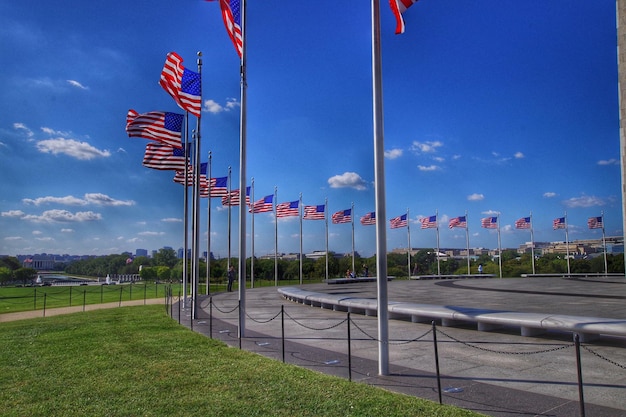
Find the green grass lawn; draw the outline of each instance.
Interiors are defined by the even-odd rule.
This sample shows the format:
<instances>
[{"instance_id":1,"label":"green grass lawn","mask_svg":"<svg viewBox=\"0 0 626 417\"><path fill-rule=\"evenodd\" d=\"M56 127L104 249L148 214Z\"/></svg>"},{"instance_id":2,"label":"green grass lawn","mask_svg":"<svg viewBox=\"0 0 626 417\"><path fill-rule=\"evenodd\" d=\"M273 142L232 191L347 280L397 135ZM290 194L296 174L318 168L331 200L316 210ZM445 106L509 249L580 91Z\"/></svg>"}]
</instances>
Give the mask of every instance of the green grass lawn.
<instances>
[{"instance_id":1,"label":"green grass lawn","mask_svg":"<svg viewBox=\"0 0 626 417\"><path fill-rule=\"evenodd\" d=\"M92 311L76 314L10 322L0 324L0 415L7 416L318 416L474 416L478 414L318 373L230 347L189 330L168 317L161 306L141 306Z\"/></svg>"}]
</instances>

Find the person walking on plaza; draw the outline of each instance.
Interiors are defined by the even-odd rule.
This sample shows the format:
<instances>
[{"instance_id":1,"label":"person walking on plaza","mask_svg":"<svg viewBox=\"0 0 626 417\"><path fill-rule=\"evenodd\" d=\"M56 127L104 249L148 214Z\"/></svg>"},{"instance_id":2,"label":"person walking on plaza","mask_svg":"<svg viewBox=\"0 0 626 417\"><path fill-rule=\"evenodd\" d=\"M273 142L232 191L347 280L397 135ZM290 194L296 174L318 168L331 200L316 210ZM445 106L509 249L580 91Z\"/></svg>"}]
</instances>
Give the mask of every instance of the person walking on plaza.
<instances>
[{"instance_id":1,"label":"person walking on plaza","mask_svg":"<svg viewBox=\"0 0 626 417\"><path fill-rule=\"evenodd\" d=\"M235 280L235 273L234 266L231 265L228 271L228 283L227 290L228 292L232 292L232 289L233 283Z\"/></svg>"}]
</instances>

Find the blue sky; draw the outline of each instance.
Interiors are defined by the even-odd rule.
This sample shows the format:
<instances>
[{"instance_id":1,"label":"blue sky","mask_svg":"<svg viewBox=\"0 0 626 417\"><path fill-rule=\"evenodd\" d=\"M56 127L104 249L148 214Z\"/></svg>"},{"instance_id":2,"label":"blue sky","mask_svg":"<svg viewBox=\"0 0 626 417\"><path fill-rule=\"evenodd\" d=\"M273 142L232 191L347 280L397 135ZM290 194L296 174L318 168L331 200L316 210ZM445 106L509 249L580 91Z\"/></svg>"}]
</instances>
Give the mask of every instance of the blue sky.
<instances>
[{"instance_id":1,"label":"blue sky","mask_svg":"<svg viewBox=\"0 0 626 417\"><path fill-rule=\"evenodd\" d=\"M386 1L381 2L387 220L410 210L412 247L435 247L435 230L420 230L417 219L439 213L441 247L465 247L465 229L448 229L448 220L468 213L470 247L497 248L497 232L480 227L480 218L500 212L502 247L515 247L531 239L528 230L515 230L514 221L533 212L535 241L564 241L563 230L552 231L552 220L567 213L570 239L601 238L601 231L587 229L587 217L605 215L606 235L622 235L615 14L614 0L568 0L421 0L405 13L406 33L394 35L395 21ZM233 184L238 185L240 88L238 58L224 28L218 3L197 0L121 2L2 0L0 4L0 163L0 254L14 255L38 253L105 254L182 245L182 187L172 181L173 172L148 169L141 164L147 140L126 136L125 121L127 110L182 112L158 83L167 52L176 51L194 71L197 51L203 52L202 154L212 153L212 177L226 176L231 165ZM296 200L302 192L304 205L323 204L327 197L329 214L354 205L356 250L367 257L375 252L375 227L359 225L358 218L375 209L372 115L370 2L296 2L249 0L247 8L248 176L255 179L255 200L278 190L278 203ZM255 216L255 255L274 253L274 220L268 213ZM227 211L212 199L212 252L227 256ZM299 252L298 218L285 218L278 221L279 252ZM324 221L303 222L304 251L324 250ZM351 226L330 224L330 251L351 251ZM406 229L388 230L388 249L407 247ZM233 210L233 254L237 254L237 210ZM203 242L206 237L207 201L202 201Z\"/></svg>"}]
</instances>

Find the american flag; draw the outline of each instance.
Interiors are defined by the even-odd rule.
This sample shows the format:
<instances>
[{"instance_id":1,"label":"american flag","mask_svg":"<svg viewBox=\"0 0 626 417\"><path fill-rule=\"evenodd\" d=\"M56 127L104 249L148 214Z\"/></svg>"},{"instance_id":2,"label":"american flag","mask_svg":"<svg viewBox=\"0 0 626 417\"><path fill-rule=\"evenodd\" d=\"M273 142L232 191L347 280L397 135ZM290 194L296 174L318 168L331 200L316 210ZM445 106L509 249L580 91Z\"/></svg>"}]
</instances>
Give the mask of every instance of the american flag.
<instances>
[{"instance_id":1,"label":"american flag","mask_svg":"<svg viewBox=\"0 0 626 417\"><path fill-rule=\"evenodd\" d=\"M498 218L496 217L488 217L481 219L481 226L484 228L493 229L498 228Z\"/></svg>"},{"instance_id":2,"label":"american flag","mask_svg":"<svg viewBox=\"0 0 626 417\"><path fill-rule=\"evenodd\" d=\"M425 217L421 219L420 218L421 228L423 229L432 228L436 228L437 226L437 217L438 216L434 215L433 216Z\"/></svg>"},{"instance_id":3,"label":"american flag","mask_svg":"<svg viewBox=\"0 0 626 417\"><path fill-rule=\"evenodd\" d=\"M210 196L209 182L205 174L201 174L200 177L200 183L199 196L202 198L209 198Z\"/></svg>"},{"instance_id":4,"label":"american flag","mask_svg":"<svg viewBox=\"0 0 626 417\"><path fill-rule=\"evenodd\" d=\"M254 213L258 213L269 212L273 211L273 195L269 195L258 200L254 203L249 211Z\"/></svg>"},{"instance_id":5,"label":"american flag","mask_svg":"<svg viewBox=\"0 0 626 417\"><path fill-rule=\"evenodd\" d=\"M375 225L376 223L376 219L375 212L369 212L360 218L360 223L363 225Z\"/></svg>"},{"instance_id":6,"label":"american flag","mask_svg":"<svg viewBox=\"0 0 626 417\"><path fill-rule=\"evenodd\" d=\"M596 216L598 217L593 216L595 217L590 217L587 222L589 229L592 229L603 228L603 220L602 216Z\"/></svg>"},{"instance_id":7,"label":"american flag","mask_svg":"<svg viewBox=\"0 0 626 417\"><path fill-rule=\"evenodd\" d=\"M564 229L565 227L565 217L560 217L562 218L557 218L553 220L553 230L560 229Z\"/></svg>"},{"instance_id":8,"label":"american flag","mask_svg":"<svg viewBox=\"0 0 626 417\"><path fill-rule=\"evenodd\" d=\"M524 217L517 220L516 219L515 225L516 229L530 229L531 227L531 218L529 217Z\"/></svg>"},{"instance_id":9,"label":"american flag","mask_svg":"<svg viewBox=\"0 0 626 417\"><path fill-rule=\"evenodd\" d=\"M240 203L240 191L241 190L238 189L230 191L230 196L228 193L224 196L222 197L221 201L223 206L238 206Z\"/></svg>"},{"instance_id":10,"label":"american flag","mask_svg":"<svg viewBox=\"0 0 626 417\"><path fill-rule=\"evenodd\" d=\"M351 210L353 209L345 209L347 210L342 210L337 212L332 215L332 223L335 224L346 223L351 222Z\"/></svg>"},{"instance_id":11,"label":"american flag","mask_svg":"<svg viewBox=\"0 0 626 417\"><path fill-rule=\"evenodd\" d=\"M276 218L280 217L299 216L299 200L288 202L278 204L276 208Z\"/></svg>"},{"instance_id":12,"label":"american flag","mask_svg":"<svg viewBox=\"0 0 626 417\"><path fill-rule=\"evenodd\" d=\"M419 0L390 0L390 7L396 18L397 23L396 27L395 34L399 34L404 33L405 28L404 21L402 15L409 7Z\"/></svg>"},{"instance_id":13,"label":"american flag","mask_svg":"<svg viewBox=\"0 0 626 417\"><path fill-rule=\"evenodd\" d=\"M210 197L223 197L228 195L228 177L220 177L216 178L210 178Z\"/></svg>"},{"instance_id":14,"label":"american flag","mask_svg":"<svg viewBox=\"0 0 626 417\"><path fill-rule=\"evenodd\" d=\"M129 137L139 137L158 141L176 148L182 148L182 138L181 140L182 124L184 115L175 113L155 111L142 114L137 113L135 110L129 109L127 116L127 120L126 131Z\"/></svg>"},{"instance_id":15,"label":"american flag","mask_svg":"<svg viewBox=\"0 0 626 417\"><path fill-rule=\"evenodd\" d=\"M241 17L240 0L220 0L220 6L224 23L227 31L231 39L240 58L242 57L243 49L243 41L241 27Z\"/></svg>"},{"instance_id":16,"label":"american flag","mask_svg":"<svg viewBox=\"0 0 626 417\"><path fill-rule=\"evenodd\" d=\"M449 225L449 229L456 227L462 228L466 228L467 226L466 216L460 216L450 220Z\"/></svg>"},{"instance_id":17,"label":"american flag","mask_svg":"<svg viewBox=\"0 0 626 417\"><path fill-rule=\"evenodd\" d=\"M390 221L390 228L395 229L393 228L398 228L407 227L408 225L407 214L403 214L403 215L393 218Z\"/></svg>"},{"instance_id":18,"label":"american flag","mask_svg":"<svg viewBox=\"0 0 626 417\"><path fill-rule=\"evenodd\" d=\"M314 205L312 206L304 206L304 215L303 220L325 220L325 205Z\"/></svg>"},{"instance_id":19,"label":"american flag","mask_svg":"<svg viewBox=\"0 0 626 417\"><path fill-rule=\"evenodd\" d=\"M185 153L183 149L176 148L156 142L151 142L146 145L145 154L143 160L143 165L149 168L161 170L184 170L185 164Z\"/></svg>"},{"instance_id":20,"label":"american flag","mask_svg":"<svg viewBox=\"0 0 626 417\"><path fill-rule=\"evenodd\" d=\"M199 74L185 68L182 64L182 59L176 52L170 52L167 56L165 64L162 71L159 83L167 93L168 92L180 107L198 117L200 117L201 109L201 78Z\"/></svg>"}]
</instances>

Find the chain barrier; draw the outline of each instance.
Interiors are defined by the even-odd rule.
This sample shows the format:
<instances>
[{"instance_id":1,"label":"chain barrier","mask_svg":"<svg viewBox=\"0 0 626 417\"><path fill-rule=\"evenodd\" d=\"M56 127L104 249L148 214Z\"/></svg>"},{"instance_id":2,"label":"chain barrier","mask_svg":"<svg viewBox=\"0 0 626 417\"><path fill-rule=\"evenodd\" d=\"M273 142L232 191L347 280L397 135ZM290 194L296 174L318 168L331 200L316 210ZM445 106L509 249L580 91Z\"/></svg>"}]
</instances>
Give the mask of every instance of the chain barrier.
<instances>
[{"instance_id":1,"label":"chain barrier","mask_svg":"<svg viewBox=\"0 0 626 417\"><path fill-rule=\"evenodd\" d=\"M409 340L403 341L394 341L382 342L390 345L402 345L412 343L418 341L432 332L432 329L430 329L418 337ZM382 341L376 337L370 335L358 325L355 321L351 319L351 323L362 333L366 336L375 341L380 343Z\"/></svg>"},{"instance_id":2,"label":"chain barrier","mask_svg":"<svg viewBox=\"0 0 626 417\"><path fill-rule=\"evenodd\" d=\"M212 304L217 311L223 314L227 314L231 313L235 311L239 308L239 305L237 305L233 308L230 310L222 310L214 303Z\"/></svg>"},{"instance_id":3,"label":"chain barrier","mask_svg":"<svg viewBox=\"0 0 626 417\"><path fill-rule=\"evenodd\" d=\"M329 330L337 327L343 324L348 320L346 319L345 319L331 326L324 328L316 328L309 326L305 325L289 315L286 311L284 315L302 327L306 328L310 330L322 331L323 330Z\"/></svg>"},{"instance_id":4,"label":"chain barrier","mask_svg":"<svg viewBox=\"0 0 626 417\"><path fill-rule=\"evenodd\" d=\"M437 331L455 342L460 343L468 347L477 349L483 351L493 353L511 355L528 355L544 353L552 352L562 350L568 348L574 347L576 345L574 343L558 346L551 348L541 350L522 352L513 352L490 349L479 346L466 342L460 340L448 334L437 328Z\"/></svg>"},{"instance_id":5,"label":"chain barrier","mask_svg":"<svg viewBox=\"0 0 626 417\"><path fill-rule=\"evenodd\" d=\"M253 322L261 324L265 324L270 322L274 320L279 317L281 313L279 311L277 314L269 319L265 320L256 319L252 317L247 313L246 312L246 317L253 321Z\"/></svg>"},{"instance_id":6,"label":"chain barrier","mask_svg":"<svg viewBox=\"0 0 626 417\"><path fill-rule=\"evenodd\" d=\"M626 366L620 364L612 360L607 358L604 356L593 350L587 346L581 344L582 348L586 350L586 351L603 360L609 363L622 369L626 369Z\"/></svg>"}]
</instances>

